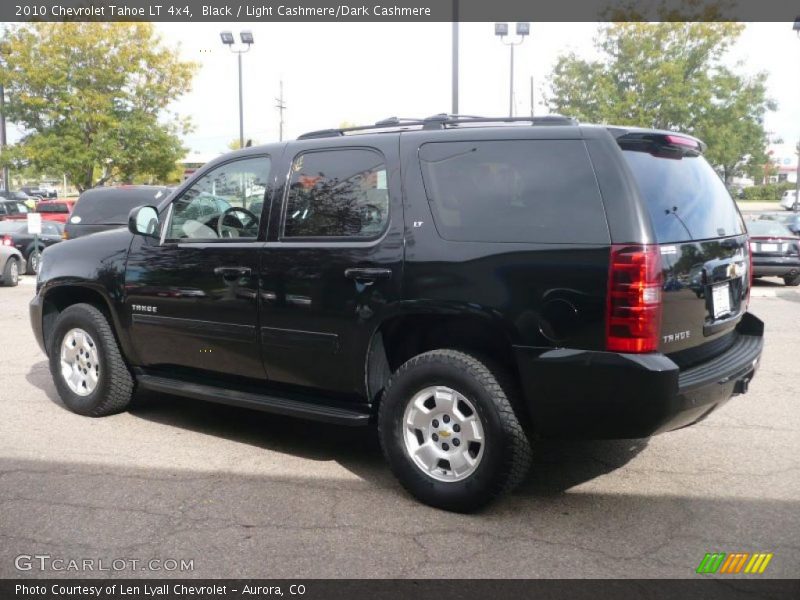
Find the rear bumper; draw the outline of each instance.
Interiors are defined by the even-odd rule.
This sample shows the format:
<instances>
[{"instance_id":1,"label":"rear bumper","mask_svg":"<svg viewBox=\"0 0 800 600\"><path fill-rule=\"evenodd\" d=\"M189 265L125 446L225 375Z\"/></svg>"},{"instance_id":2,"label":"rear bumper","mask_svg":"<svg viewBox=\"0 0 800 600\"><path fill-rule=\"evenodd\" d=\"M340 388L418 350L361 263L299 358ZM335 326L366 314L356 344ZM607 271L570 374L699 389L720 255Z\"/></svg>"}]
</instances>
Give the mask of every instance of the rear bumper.
<instances>
[{"instance_id":1,"label":"rear bumper","mask_svg":"<svg viewBox=\"0 0 800 600\"><path fill-rule=\"evenodd\" d=\"M690 425L702 419L734 395L745 392L758 366L763 346L763 322L746 312L737 328L735 342L727 351L699 365L682 370L664 354L637 355L562 349L552 350L524 347L516 347L517 361L534 426L544 436L591 438L640 438Z\"/></svg>"},{"instance_id":2,"label":"rear bumper","mask_svg":"<svg viewBox=\"0 0 800 600\"><path fill-rule=\"evenodd\" d=\"M763 257L753 256L753 272L755 277L766 276L780 276L793 275L800 272L800 259L793 257Z\"/></svg>"}]
</instances>

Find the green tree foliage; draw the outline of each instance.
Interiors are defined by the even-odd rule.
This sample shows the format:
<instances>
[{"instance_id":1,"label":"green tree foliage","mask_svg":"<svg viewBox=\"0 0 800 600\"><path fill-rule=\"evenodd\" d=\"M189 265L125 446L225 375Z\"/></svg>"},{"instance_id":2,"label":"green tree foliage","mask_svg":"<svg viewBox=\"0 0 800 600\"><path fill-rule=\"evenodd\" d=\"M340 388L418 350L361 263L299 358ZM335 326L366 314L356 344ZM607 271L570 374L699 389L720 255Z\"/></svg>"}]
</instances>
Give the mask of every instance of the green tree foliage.
<instances>
[{"instance_id":1,"label":"green tree foliage","mask_svg":"<svg viewBox=\"0 0 800 600\"><path fill-rule=\"evenodd\" d=\"M775 109L775 105L766 95L766 73L746 77L721 64L721 59L742 32L744 25L727 22L621 22L602 26L594 43L600 56L597 60L584 60L572 53L560 56L549 79L550 91L547 101L550 109L585 121L678 130L696 135L708 144L707 157L722 173L727 182L748 163L765 164L766 135L762 123L766 111Z\"/></svg>"},{"instance_id":2,"label":"green tree foliage","mask_svg":"<svg viewBox=\"0 0 800 600\"><path fill-rule=\"evenodd\" d=\"M82 190L111 179L126 181L146 175L159 179L166 177L185 152L179 137L191 129L189 122L168 111L169 104L189 89L196 64L179 60L175 50L163 46L151 23L100 23L69 22L29 24L6 33L0 45L3 60L0 64L0 73L9 97L7 117L23 129L24 137L7 155L17 163L52 173L64 173Z\"/></svg>"}]
</instances>

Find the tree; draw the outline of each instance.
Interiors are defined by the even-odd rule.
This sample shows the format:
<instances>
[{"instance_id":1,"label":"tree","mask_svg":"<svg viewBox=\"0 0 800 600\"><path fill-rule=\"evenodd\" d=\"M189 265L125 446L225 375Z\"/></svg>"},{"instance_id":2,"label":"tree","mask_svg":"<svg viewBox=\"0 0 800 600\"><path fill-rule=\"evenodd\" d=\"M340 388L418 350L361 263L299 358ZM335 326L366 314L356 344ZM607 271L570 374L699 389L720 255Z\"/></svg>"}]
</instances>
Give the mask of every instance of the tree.
<instances>
[{"instance_id":1,"label":"tree","mask_svg":"<svg viewBox=\"0 0 800 600\"><path fill-rule=\"evenodd\" d=\"M775 105L766 95L766 74L761 73L749 78L740 75L721 64L721 59L743 30L744 25L728 22L624 22L607 24L600 29L595 45L602 58L591 61L583 60L572 53L560 56L549 79L550 93L546 103L553 111L566 114L583 121L679 130L696 135L708 144L707 159L720 170L727 182L750 162L764 164L767 138L763 126L763 117L767 110L775 110Z\"/></svg>"},{"instance_id":2,"label":"tree","mask_svg":"<svg viewBox=\"0 0 800 600\"><path fill-rule=\"evenodd\" d=\"M190 130L189 121L167 111L169 104L188 90L196 64L179 60L176 51L166 48L150 23L106 23L67 22L29 24L7 33L1 43L0 75L8 93L7 113L9 120L19 125L24 132L23 138L8 153L8 159L46 172L64 173L82 190L114 178L128 182L136 176L149 175L157 179L165 177L184 153L180 136Z\"/></svg>"}]
</instances>

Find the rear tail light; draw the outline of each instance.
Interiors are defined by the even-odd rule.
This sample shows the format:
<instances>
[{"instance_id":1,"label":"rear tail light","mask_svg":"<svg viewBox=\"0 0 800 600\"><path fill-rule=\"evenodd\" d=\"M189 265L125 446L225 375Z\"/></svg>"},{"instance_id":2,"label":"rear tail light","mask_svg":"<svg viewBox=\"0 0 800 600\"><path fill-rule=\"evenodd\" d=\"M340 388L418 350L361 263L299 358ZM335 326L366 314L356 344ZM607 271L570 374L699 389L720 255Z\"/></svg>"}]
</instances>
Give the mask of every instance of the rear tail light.
<instances>
[{"instance_id":1,"label":"rear tail light","mask_svg":"<svg viewBox=\"0 0 800 600\"><path fill-rule=\"evenodd\" d=\"M5 246L13 246L13 240L10 236L6 235L2 238L2 245Z\"/></svg>"},{"instance_id":2,"label":"rear tail light","mask_svg":"<svg viewBox=\"0 0 800 600\"><path fill-rule=\"evenodd\" d=\"M660 250L657 245L624 245L612 245L611 249L607 298L606 323L606 346L609 351L636 353L654 352L658 349L662 314L662 275Z\"/></svg>"}]
</instances>

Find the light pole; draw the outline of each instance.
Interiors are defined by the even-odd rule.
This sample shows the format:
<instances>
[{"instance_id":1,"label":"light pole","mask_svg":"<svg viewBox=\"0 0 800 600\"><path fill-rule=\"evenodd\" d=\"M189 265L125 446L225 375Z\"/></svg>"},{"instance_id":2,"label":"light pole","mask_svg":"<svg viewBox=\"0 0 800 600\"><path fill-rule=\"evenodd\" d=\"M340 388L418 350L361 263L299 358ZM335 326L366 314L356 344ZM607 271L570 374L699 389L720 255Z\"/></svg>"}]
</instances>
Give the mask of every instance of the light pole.
<instances>
[{"instance_id":1,"label":"light pole","mask_svg":"<svg viewBox=\"0 0 800 600\"><path fill-rule=\"evenodd\" d=\"M7 147L6 128L5 105L5 92L3 83L0 81L0 150L4 155ZM9 191L9 169L7 164L4 164L2 169L3 177L3 191Z\"/></svg>"},{"instance_id":2,"label":"light pole","mask_svg":"<svg viewBox=\"0 0 800 600\"><path fill-rule=\"evenodd\" d=\"M240 37L241 43L247 47L243 49L234 49L234 35L229 31L222 31L220 35L221 40L224 45L228 46L230 51L237 54L238 64L239 103L239 134L240 148L244 148L243 117L243 98L242 75L242 54L247 53L254 42L252 31L244 31L240 32Z\"/></svg>"},{"instance_id":3,"label":"light pole","mask_svg":"<svg viewBox=\"0 0 800 600\"><path fill-rule=\"evenodd\" d=\"M514 76L514 47L523 43L525 38L530 32L530 24L526 22L518 22L516 25L516 34L519 38L518 41L506 41L504 37L508 35L508 23L495 23L495 35L499 37L502 43L510 47L510 80L509 103L509 117L513 117Z\"/></svg>"},{"instance_id":4,"label":"light pole","mask_svg":"<svg viewBox=\"0 0 800 600\"><path fill-rule=\"evenodd\" d=\"M796 176L795 199L793 207L795 211L800 210L800 141L797 147L797 163ZM800 15L795 20L793 27L793 29L800 39Z\"/></svg>"}]
</instances>

